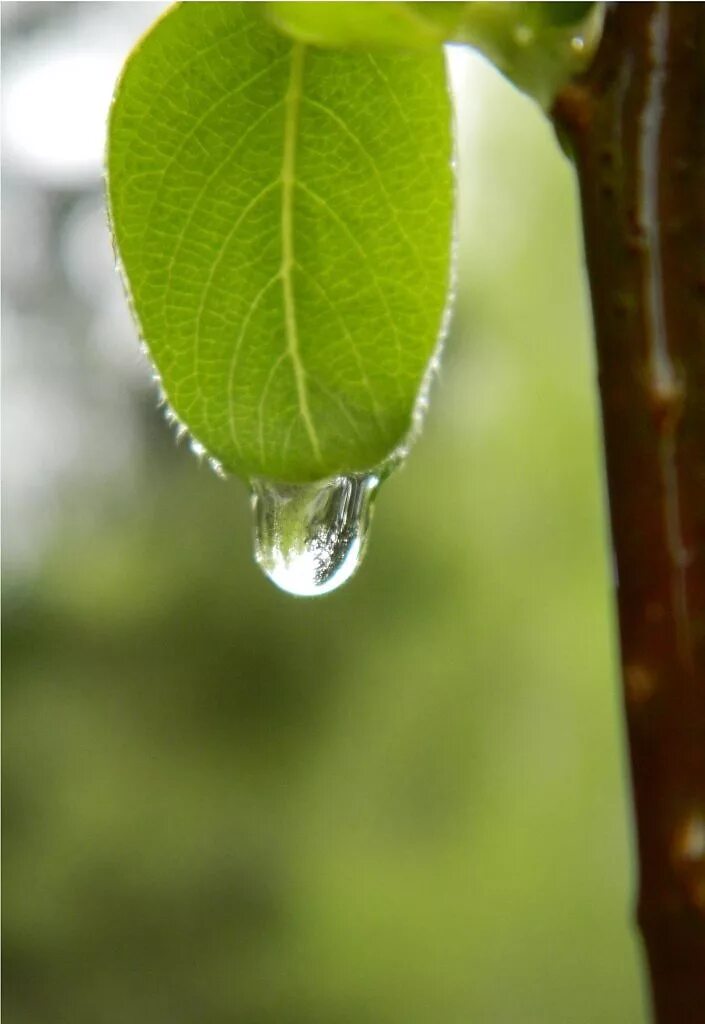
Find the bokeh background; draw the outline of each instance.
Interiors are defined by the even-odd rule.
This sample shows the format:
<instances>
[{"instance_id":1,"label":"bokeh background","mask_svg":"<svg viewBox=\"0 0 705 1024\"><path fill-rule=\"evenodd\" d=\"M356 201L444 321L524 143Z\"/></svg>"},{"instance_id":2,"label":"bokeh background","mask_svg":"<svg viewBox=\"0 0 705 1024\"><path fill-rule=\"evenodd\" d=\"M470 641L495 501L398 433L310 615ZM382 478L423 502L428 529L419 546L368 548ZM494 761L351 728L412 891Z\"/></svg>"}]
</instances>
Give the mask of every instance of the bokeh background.
<instances>
[{"instance_id":1,"label":"bokeh background","mask_svg":"<svg viewBox=\"0 0 705 1024\"><path fill-rule=\"evenodd\" d=\"M122 60L161 3L3 3L4 708L4 1006L7 1024L476 1024L638 1024L645 1019L637 944L631 923L632 855L614 644L587 296L581 267L577 202L571 170L541 114L479 59L451 54L459 121L460 234L457 309L425 430L405 468L386 484L378 503L368 556L357 578L338 594L308 601L288 598L265 581L252 562L248 499L242 484L220 481L175 440L163 419L125 307L106 226L101 165L107 104Z\"/></svg>"}]
</instances>

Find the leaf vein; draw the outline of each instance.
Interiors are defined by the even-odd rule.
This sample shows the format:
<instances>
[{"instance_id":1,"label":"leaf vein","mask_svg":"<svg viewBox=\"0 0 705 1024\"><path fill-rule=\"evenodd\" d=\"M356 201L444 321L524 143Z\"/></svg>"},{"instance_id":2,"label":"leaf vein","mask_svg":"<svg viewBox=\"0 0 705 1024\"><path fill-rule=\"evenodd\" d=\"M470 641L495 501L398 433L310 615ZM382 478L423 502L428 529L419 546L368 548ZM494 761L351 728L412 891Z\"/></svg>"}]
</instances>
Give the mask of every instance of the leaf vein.
<instances>
[{"instance_id":1,"label":"leaf vein","mask_svg":"<svg viewBox=\"0 0 705 1024\"><path fill-rule=\"evenodd\" d=\"M234 347L228 374L228 405L230 435L239 452L241 447L236 433L234 419L234 403L233 392L236 366L240 350L252 315L267 291L279 280L280 275L278 271L260 289L254 297L242 321L239 333Z\"/></svg>"},{"instance_id":2,"label":"leaf vein","mask_svg":"<svg viewBox=\"0 0 705 1024\"><path fill-rule=\"evenodd\" d=\"M373 172L390 211L400 233L419 265L425 273L425 263L417 247L410 238L399 218L397 209L389 194L375 162L360 138L339 115L336 111L321 102L310 97L303 97L306 102L320 110L337 123L344 132L353 142L364 156Z\"/></svg>"},{"instance_id":3,"label":"leaf vein","mask_svg":"<svg viewBox=\"0 0 705 1024\"><path fill-rule=\"evenodd\" d=\"M358 346L337 306L314 275L297 261L295 266L318 290L339 322L356 360L361 379L371 399L373 416L380 433L384 436L384 428L380 416L377 401Z\"/></svg>"},{"instance_id":4,"label":"leaf vein","mask_svg":"<svg viewBox=\"0 0 705 1024\"><path fill-rule=\"evenodd\" d=\"M172 285L172 278L174 266L187 232L193 220L199 205L204 195L211 186L213 181L224 167L228 164L235 154L251 133L258 128L260 124L276 107L271 107L266 109L262 115L249 125L248 128L238 140L233 149L229 150L224 160L219 163L205 181L194 201L187 218L177 238L175 248L167 269L167 283L164 300L165 306L167 305ZM250 202L242 212L247 213L254 203ZM276 181L268 185L265 192L278 183ZM235 226L239 226L242 218L239 218ZM257 198L261 198L262 192Z\"/></svg>"},{"instance_id":5,"label":"leaf vein","mask_svg":"<svg viewBox=\"0 0 705 1024\"><path fill-rule=\"evenodd\" d=\"M237 83L236 87L226 91L207 107L183 137L162 170L158 181L154 187L154 197L145 218L144 238L148 235L156 205L161 195L165 180L167 175L197 131L213 112L228 100L239 94L245 89L271 71L271 66L261 69L246 81ZM248 129L244 137L250 133ZM268 107L267 114L272 109Z\"/></svg>"},{"instance_id":6,"label":"leaf vein","mask_svg":"<svg viewBox=\"0 0 705 1024\"><path fill-rule=\"evenodd\" d=\"M221 244L219 251L214 259L204 286L201 299L197 313L194 335L194 369L198 374L198 367L202 329L202 321L208 299L217 271L232 240L245 217L267 194L275 189L279 183L276 179L263 188L243 209Z\"/></svg>"},{"instance_id":7,"label":"leaf vein","mask_svg":"<svg viewBox=\"0 0 705 1024\"><path fill-rule=\"evenodd\" d=\"M327 200L301 181L297 181L297 186L315 202L319 204L328 215L342 228L364 260L365 264L369 266L369 257L348 224L343 220ZM397 355L401 366L402 360L402 346L400 334L384 291L381 287L375 274L371 271L370 279L379 297L387 315L388 320L396 341Z\"/></svg>"}]
</instances>

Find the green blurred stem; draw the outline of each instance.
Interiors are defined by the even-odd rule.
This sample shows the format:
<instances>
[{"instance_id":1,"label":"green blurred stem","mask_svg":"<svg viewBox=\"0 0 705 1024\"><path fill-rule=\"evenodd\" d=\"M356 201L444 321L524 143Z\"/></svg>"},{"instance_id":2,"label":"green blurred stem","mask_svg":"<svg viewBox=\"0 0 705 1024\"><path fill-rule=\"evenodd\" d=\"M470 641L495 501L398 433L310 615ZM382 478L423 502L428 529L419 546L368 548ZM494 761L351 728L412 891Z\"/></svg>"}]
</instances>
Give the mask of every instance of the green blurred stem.
<instances>
[{"instance_id":1,"label":"green blurred stem","mask_svg":"<svg viewBox=\"0 0 705 1024\"><path fill-rule=\"evenodd\" d=\"M622 3L610 7L596 58L588 73L562 90L553 109L554 121L574 151L578 171L595 327L608 489L615 560L622 668L639 860L638 919L646 949L654 1016L658 1024L693 1024L705 1021L705 5Z\"/></svg>"},{"instance_id":2,"label":"green blurred stem","mask_svg":"<svg viewBox=\"0 0 705 1024\"><path fill-rule=\"evenodd\" d=\"M440 5L457 8L462 12L453 28L446 33L445 40L466 43L483 53L514 85L537 101L543 109L548 109L563 85L589 65L600 37L604 13L602 4L473 2L464 4ZM437 4L422 4L431 13Z\"/></svg>"},{"instance_id":3,"label":"green blurred stem","mask_svg":"<svg viewBox=\"0 0 705 1024\"><path fill-rule=\"evenodd\" d=\"M274 1L260 5L261 13L281 32L307 44L337 48L360 47L367 49L398 47L406 49L435 50L443 43L467 44L479 50L513 83L548 110L561 86L588 66L599 40L604 11L602 3L486 2L381 2L377 3L303 2L280 2Z\"/></svg>"}]
</instances>

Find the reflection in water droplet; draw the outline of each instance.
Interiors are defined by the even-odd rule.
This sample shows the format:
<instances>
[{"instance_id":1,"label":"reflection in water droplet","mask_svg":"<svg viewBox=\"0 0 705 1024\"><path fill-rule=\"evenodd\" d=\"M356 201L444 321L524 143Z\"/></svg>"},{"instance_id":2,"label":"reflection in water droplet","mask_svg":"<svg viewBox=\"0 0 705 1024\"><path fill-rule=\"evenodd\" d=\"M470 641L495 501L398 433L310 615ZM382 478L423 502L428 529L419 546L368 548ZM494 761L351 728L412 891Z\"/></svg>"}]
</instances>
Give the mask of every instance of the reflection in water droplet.
<instances>
[{"instance_id":1,"label":"reflection in water droplet","mask_svg":"<svg viewBox=\"0 0 705 1024\"><path fill-rule=\"evenodd\" d=\"M251 480L252 501L255 523L255 558L264 572L279 588L293 595L312 596L330 592L348 580L358 568L364 554L373 502L379 483L378 475L370 473L336 477L302 485L284 484L261 479Z\"/></svg>"}]
</instances>

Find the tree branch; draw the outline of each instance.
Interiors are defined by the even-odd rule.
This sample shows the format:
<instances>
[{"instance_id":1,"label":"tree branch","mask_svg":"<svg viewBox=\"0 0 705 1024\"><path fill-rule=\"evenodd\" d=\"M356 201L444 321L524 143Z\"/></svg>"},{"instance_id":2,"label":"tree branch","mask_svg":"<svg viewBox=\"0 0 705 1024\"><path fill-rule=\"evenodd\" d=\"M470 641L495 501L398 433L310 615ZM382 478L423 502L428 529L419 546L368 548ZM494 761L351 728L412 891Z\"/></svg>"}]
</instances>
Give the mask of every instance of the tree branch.
<instances>
[{"instance_id":1,"label":"tree branch","mask_svg":"<svg viewBox=\"0 0 705 1024\"><path fill-rule=\"evenodd\" d=\"M660 1024L705 1023L705 3L619 3L609 8L602 41L591 71L562 91L553 110L554 120L573 148L578 169L598 357L607 478L616 569L622 668L640 868L638 919L647 951L655 1020Z\"/></svg>"}]
</instances>

